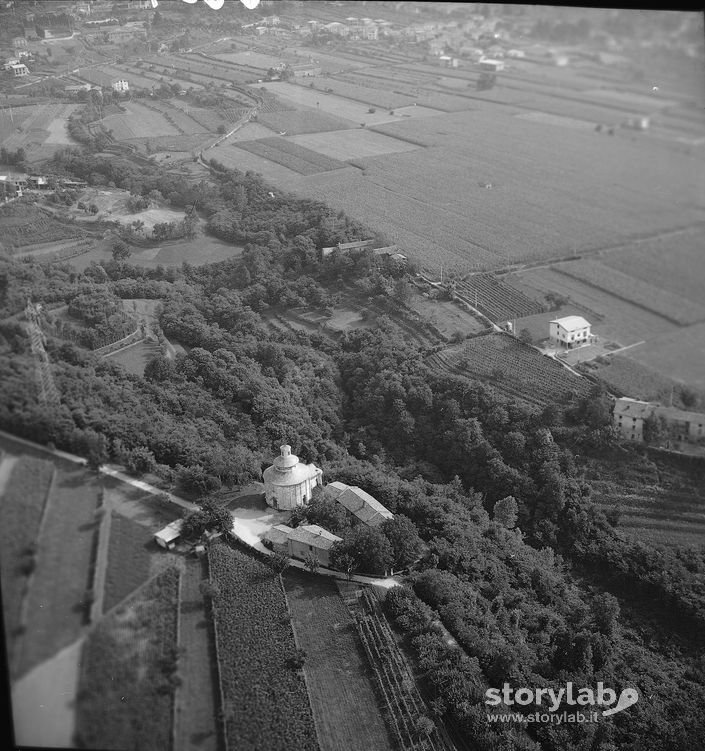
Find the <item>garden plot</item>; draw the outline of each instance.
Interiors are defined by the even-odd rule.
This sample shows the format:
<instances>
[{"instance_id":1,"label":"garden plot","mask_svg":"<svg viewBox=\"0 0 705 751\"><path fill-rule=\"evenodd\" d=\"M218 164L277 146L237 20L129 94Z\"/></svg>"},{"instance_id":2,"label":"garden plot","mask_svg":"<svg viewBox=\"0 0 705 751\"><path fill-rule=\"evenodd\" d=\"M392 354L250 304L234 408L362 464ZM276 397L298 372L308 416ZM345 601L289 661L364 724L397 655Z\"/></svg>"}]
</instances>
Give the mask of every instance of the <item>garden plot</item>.
<instances>
[{"instance_id":1,"label":"garden plot","mask_svg":"<svg viewBox=\"0 0 705 751\"><path fill-rule=\"evenodd\" d=\"M380 133L364 129L352 129L321 133L306 134L288 137L287 140L308 148L337 160L350 160L415 150L420 147L408 142L395 139Z\"/></svg>"},{"instance_id":2,"label":"garden plot","mask_svg":"<svg viewBox=\"0 0 705 751\"><path fill-rule=\"evenodd\" d=\"M301 179L301 175L293 170L271 161L263 157L225 142L204 153L204 158L213 159L231 169L237 169L243 172L252 171L262 175L265 180L281 185L296 183Z\"/></svg>"}]
</instances>

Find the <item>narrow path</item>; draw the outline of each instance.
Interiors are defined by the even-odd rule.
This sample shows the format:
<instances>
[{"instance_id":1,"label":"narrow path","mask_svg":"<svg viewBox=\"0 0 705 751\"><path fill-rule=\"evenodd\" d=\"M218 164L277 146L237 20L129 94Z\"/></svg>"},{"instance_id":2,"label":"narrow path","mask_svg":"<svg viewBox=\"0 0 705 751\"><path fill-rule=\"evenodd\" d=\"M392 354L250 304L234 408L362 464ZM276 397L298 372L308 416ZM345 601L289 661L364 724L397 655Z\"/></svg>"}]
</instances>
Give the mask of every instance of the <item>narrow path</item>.
<instances>
[{"instance_id":1,"label":"narrow path","mask_svg":"<svg viewBox=\"0 0 705 751\"><path fill-rule=\"evenodd\" d=\"M179 645L184 651L179 660L179 676L182 682L176 691L175 744L174 751L218 751L218 726L216 716L217 676L214 670L216 657L214 646L210 637L210 630L203 598L199 587L204 578L203 561L195 558L186 558L181 583L181 603L179 615Z\"/></svg>"},{"instance_id":2,"label":"narrow path","mask_svg":"<svg viewBox=\"0 0 705 751\"><path fill-rule=\"evenodd\" d=\"M199 508L196 504L186 501L171 493L166 492L158 488L143 481L133 478L121 471L109 465L102 465L99 470L103 474L113 477L132 486L155 495L164 495L168 497L169 501L189 511L193 511Z\"/></svg>"}]
</instances>

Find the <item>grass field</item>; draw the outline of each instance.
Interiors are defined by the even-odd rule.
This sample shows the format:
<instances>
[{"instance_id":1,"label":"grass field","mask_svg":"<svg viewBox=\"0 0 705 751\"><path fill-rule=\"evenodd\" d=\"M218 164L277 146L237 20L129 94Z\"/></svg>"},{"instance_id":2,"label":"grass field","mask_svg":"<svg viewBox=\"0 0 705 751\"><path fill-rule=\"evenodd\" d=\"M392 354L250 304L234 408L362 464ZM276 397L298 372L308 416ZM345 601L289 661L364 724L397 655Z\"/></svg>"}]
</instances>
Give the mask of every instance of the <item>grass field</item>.
<instances>
[{"instance_id":1,"label":"grass field","mask_svg":"<svg viewBox=\"0 0 705 751\"><path fill-rule=\"evenodd\" d=\"M287 140L308 148L337 160L349 160L379 156L385 154L417 150L419 147L408 142L395 139L373 131L358 128L349 130L340 130L323 133L316 133L290 136Z\"/></svg>"},{"instance_id":2,"label":"grass field","mask_svg":"<svg viewBox=\"0 0 705 751\"><path fill-rule=\"evenodd\" d=\"M135 375L142 376L145 368L149 361L160 355L160 349L158 343L148 340L144 340L106 356L111 362L118 363L130 373Z\"/></svg>"},{"instance_id":3,"label":"grass field","mask_svg":"<svg viewBox=\"0 0 705 751\"><path fill-rule=\"evenodd\" d=\"M151 552L155 545L149 528L132 519L113 511L111 520L107 567L104 592L103 611L106 612L116 605L147 580L150 572Z\"/></svg>"},{"instance_id":4,"label":"grass field","mask_svg":"<svg viewBox=\"0 0 705 751\"><path fill-rule=\"evenodd\" d=\"M672 333L655 336L644 344L627 351L626 356L680 382L705 389L705 324L701 323Z\"/></svg>"},{"instance_id":5,"label":"grass field","mask_svg":"<svg viewBox=\"0 0 705 751\"><path fill-rule=\"evenodd\" d=\"M46 510L38 545L36 569L27 598L27 629L23 637L19 673L25 673L77 639L86 622L92 596L92 571L98 525L96 511L101 501L101 488L99 478L88 474L83 467L66 469L58 469Z\"/></svg>"},{"instance_id":6,"label":"grass field","mask_svg":"<svg viewBox=\"0 0 705 751\"><path fill-rule=\"evenodd\" d=\"M102 621L89 635L84 646L77 698L76 742L79 747L109 749L170 749L173 713L174 677L177 667L176 639L179 572L172 568L152 580L114 613Z\"/></svg>"},{"instance_id":7,"label":"grass field","mask_svg":"<svg viewBox=\"0 0 705 751\"><path fill-rule=\"evenodd\" d=\"M392 748L381 712L378 705L365 655L360 646L354 624L333 580L292 572L285 575L285 586L298 642L308 655L304 668L321 751L333 751L344 748L348 751L384 751Z\"/></svg>"},{"instance_id":8,"label":"grass field","mask_svg":"<svg viewBox=\"0 0 705 751\"><path fill-rule=\"evenodd\" d=\"M13 461L6 455L2 457L2 463L13 462L6 465L9 471L4 490L0 495L0 568L4 622L9 652L20 623L21 607L28 576L36 566L35 552L38 532L55 469L50 462L32 457L22 456Z\"/></svg>"},{"instance_id":9,"label":"grass field","mask_svg":"<svg viewBox=\"0 0 705 751\"><path fill-rule=\"evenodd\" d=\"M135 101L130 101L123 104L126 110L123 114L107 116L102 122L106 129L113 131L113 135L116 140L121 141L136 138L149 138L163 136L175 136L183 133L168 121L164 115Z\"/></svg>"},{"instance_id":10,"label":"grass field","mask_svg":"<svg viewBox=\"0 0 705 751\"><path fill-rule=\"evenodd\" d=\"M290 136L313 133L326 132L348 129L356 125L350 121L316 110L306 108L299 110L262 113L258 118L260 122L276 132L284 131Z\"/></svg>"},{"instance_id":11,"label":"grass field","mask_svg":"<svg viewBox=\"0 0 705 751\"><path fill-rule=\"evenodd\" d=\"M625 248L601 254L600 259L602 264L654 285L673 294L694 302L700 302L704 299L705 277L705 260L703 254L703 232L701 228L693 231L678 233L659 239L644 241Z\"/></svg>"}]
</instances>

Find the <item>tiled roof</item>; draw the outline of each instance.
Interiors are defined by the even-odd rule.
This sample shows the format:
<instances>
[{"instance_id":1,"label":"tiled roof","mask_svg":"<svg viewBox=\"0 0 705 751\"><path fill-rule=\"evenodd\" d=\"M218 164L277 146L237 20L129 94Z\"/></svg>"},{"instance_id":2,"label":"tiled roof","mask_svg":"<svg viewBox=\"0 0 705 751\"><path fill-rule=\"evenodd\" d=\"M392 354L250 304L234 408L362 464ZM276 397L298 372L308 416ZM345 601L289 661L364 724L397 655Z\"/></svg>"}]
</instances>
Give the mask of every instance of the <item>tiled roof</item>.
<instances>
[{"instance_id":1,"label":"tiled roof","mask_svg":"<svg viewBox=\"0 0 705 751\"><path fill-rule=\"evenodd\" d=\"M342 539L317 525L302 525L292 530L288 535L288 539L323 549L330 549L334 544Z\"/></svg>"},{"instance_id":2,"label":"tiled roof","mask_svg":"<svg viewBox=\"0 0 705 751\"><path fill-rule=\"evenodd\" d=\"M336 481L328 484L326 488L331 490L337 501L364 523L370 526L377 526L387 519L393 518L393 514L372 496L360 488L351 486Z\"/></svg>"},{"instance_id":3,"label":"tiled roof","mask_svg":"<svg viewBox=\"0 0 705 751\"><path fill-rule=\"evenodd\" d=\"M580 316L576 316L568 316L558 319L551 320L551 323L556 323L569 332L578 330L590 326L590 323L584 318Z\"/></svg>"}]
</instances>

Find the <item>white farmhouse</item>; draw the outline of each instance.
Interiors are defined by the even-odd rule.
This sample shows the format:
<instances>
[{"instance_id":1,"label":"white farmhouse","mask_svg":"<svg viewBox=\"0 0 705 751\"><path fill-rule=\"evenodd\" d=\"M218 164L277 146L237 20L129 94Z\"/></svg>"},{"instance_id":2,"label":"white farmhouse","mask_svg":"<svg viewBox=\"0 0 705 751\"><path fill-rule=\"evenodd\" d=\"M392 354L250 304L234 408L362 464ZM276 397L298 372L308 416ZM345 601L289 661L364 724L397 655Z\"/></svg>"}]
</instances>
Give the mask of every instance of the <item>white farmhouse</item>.
<instances>
[{"instance_id":1,"label":"white farmhouse","mask_svg":"<svg viewBox=\"0 0 705 751\"><path fill-rule=\"evenodd\" d=\"M572 315L550 321L549 326L549 336L551 343L557 345L568 348L572 348L589 344L593 341L594 337L591 333L591 325L584 317Z\"/></svg>"},{"instance_id":2,"label":"white farmhouse","mask_svg":"<svg viewBox=\"0 0 705 751\"><path fill-rule=\"evenodd\" d=\"M129 89L129 81L122 79L112 82L112 89L117 92L127 92Z\"/></svg>"},{"instance_id":3,"label":"white farmhouse","mask_svg":"<svg viewBox=\"0 0 705 751\"><path fill-rule=\"evenodd\" d=\"M313 464L305 464L299 461L298 457L292 454L290 445L284 445L280 447L281 455L276 458L271 466L264 470L263 476L264 482L266 503L270 506L279 510L292 510L308 503L311 499L313 488L322 485L322 470Z\"/></svg>"}]
</instances>

